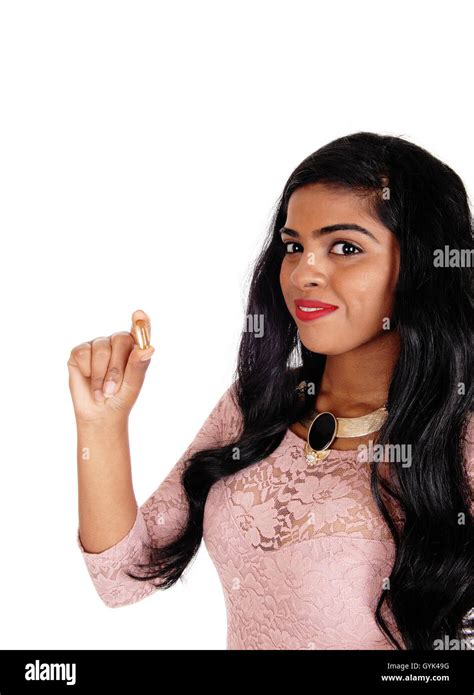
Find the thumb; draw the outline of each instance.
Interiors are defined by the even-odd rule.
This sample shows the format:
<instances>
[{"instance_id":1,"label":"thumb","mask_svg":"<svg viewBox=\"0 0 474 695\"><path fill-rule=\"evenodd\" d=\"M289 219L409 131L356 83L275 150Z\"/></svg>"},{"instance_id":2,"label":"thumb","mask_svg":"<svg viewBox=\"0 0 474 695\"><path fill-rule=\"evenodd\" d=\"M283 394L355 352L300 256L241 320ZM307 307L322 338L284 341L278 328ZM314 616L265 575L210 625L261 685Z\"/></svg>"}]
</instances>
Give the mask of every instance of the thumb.
<instances>
[{"instance_id":1,"label":"thumb","mask_svg":"<svg viewBox=\"0 0 474 695\"><path fill-rule=\"evenodd\" d=\"M151 324L149 316L142 310L135 310L132 315L131 334L134 340L134 346L129 356L119 394L124 395L126 400L132 405L135 401L142 387L146 372L150 363L150 359L154 352L154 348L150 346L145 349L140 348L144 337L147 344L149 340L151 331ZM142 330L137 327L142 325Z\"/></svg>"},{"instance_id":2,"label":"thumb","mask_svg":"<svg viewBox=\"0 0 474 695\"><path fill-rule=\"evenodd\" d=\"M120 390L118 396L125 391L124 395L134 401L138 395L142 387L148 367L155 350L151 346L145 350L141 350L137 344L135 344L129 356Z\"/></svg>"}]
</instances>

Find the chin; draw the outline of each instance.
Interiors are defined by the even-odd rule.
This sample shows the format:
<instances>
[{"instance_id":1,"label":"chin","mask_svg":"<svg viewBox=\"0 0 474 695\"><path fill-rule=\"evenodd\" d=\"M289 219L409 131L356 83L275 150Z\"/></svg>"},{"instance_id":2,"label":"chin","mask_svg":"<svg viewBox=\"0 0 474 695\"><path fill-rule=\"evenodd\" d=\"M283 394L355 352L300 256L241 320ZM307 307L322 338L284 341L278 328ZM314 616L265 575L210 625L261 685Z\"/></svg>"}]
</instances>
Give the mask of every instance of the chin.
<instances>
[{"instance_id":1,"label":"chin","mask_svg":"<svg viewBox=\"0 0 474 695\"><path fill-rule=\"evenodd\" d=\"M302 343L306 349L314 353L317 353L323 355L335 355L342 354L348 351L346 348L341 349L341 346L327 341L310 341L302 340L300 335L301 344Z\"/></svg>"},{"instance_id":2,"label":"chin","mask_svg":"<svg viewBox=\"0 0 474 695\"><path fill-rule=\"evenodd\" d=\"M344 343L338 335L331 336L325 335L321 335L312 337L308 335L303 335L300 329L299 334L301 343L308 350L312 352L324 355L339 355L349 352L358 346L361 343Z\"/></svg>"}]
</instances>

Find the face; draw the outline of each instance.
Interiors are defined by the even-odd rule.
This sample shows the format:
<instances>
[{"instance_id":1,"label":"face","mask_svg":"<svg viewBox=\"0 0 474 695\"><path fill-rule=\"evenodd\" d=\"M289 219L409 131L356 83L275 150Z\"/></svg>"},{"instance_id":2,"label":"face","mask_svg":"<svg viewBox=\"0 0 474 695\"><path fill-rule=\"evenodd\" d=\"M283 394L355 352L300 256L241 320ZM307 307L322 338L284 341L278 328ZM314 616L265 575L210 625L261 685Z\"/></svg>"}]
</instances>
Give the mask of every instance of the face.
<instances>
[{"instance_id":1,"label":"face","mask_svg":"<svg viewBox=\"0 0 474 695\"><path fill-rule=\"evenodd\" d=\"M317 182L298 189L290 196L285 226L294 232L282 231L281 238L287 248L281 265L280 280L283 295L289 311L296 323L302 344L311 351L327 355L343 354L389 334L383 320L392 317L393 298L399 270L399 245L396 236L368 212L366 202L351 192L338 190ZM331 305L328 311L304 312L296 307L295 300L316 300L322 304ZM342 224L364 228L366 232L351 228L333 229ZM320 230L331 225L332 230Z\"/></svg>"}]
</instances>

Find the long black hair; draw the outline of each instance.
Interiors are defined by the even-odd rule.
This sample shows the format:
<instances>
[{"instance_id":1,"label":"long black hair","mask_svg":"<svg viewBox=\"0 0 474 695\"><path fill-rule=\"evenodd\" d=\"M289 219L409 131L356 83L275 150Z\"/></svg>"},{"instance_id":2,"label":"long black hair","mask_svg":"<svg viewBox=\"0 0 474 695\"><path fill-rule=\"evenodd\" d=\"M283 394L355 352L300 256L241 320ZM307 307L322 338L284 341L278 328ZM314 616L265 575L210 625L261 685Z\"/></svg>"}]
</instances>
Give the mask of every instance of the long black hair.
<instances>
[{"instance_id":1,"label":"long black hair","mask_svg":"<svg viewBox=\"0 0 474 695\"><path fill-rule=\"evenodd\" d=\"M172 543L150 550L145 575L127 574L144 582L158 577L162 590L175 584L201 545L204 508L209 489L216 481L267 458L281 443L290 424L301 418L314 404L314 395L300 399L295 389L302 379L319 385L327 357L310 351L301 344L296 325L284 302L279 277L284 250L278 230L285 224L289 198L296 189L319 181L366 196L372 214L397 236L400 250L400 268L391 327L400 333L400 354L391 379L387 404L389 414L376 440L380 444L411 444L411 467L394 466L393 485L380 476L376 462L371 469L371 491L395 542L396 552L388 589L382 590L375 613L377 624L397 649L433 649L435 639L463 639L464 630L472 631L474 620L466 616L474 604L474 547L472 501L464 443L472 411L473 298L472 271L460 262L436 268L433 254L439 250L470 251L474 248L472 219L467 193L459 176L451 168L419 146L399 137L360 132L332 141L303 160L290 175L275 206L267 237L255 266L250 284L246 316L264 316L265 334L258 337L244 329L241 336L234 385L243 425L236 439L222 447L197 451L188 459L181 478L190 510L185 527ZM394 618L405 645L399 644L381 613L385 601ZM400 529L383 498L387 495L399 505L405 521ZM234 447L238 447L240 458L235 461Z\"/></svg>"}]
</instances>

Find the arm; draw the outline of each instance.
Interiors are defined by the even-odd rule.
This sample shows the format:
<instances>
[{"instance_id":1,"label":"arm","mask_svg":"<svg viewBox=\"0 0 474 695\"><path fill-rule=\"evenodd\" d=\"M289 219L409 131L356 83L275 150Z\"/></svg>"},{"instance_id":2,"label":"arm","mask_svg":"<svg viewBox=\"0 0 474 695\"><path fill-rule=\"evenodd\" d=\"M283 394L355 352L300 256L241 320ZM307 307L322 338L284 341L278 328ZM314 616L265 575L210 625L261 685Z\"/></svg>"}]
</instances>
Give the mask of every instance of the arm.
<instances>
[{"instance_id":1,"label":"arm","mask_svg":"<svg viewBox=\"0 0 474 695\"><path fill-rule=\"evenodd\" d=\"M120 514L122 520L127 518L129 525L128 531L117 523L110 530L109 539L116 539L113 545L99 552L88 552L82 543L80 530L77 535L77 542L96 590L104 603L110 607L118 607L139 601L155 591L158 579L143 582L132 579L125 574L126 570L138 573L133 564L147 561L146 551L143 547L143 541L156 546L167 543L179 530L185 521L187 512L187 504L184 491L181 485L180 476L186 461L193 452L206 448L221 445L229 436L233 436L240 422L238 411L231 394L232 384L221 397L189 446L159 486L140 507L133 508L133 500L131 496L125 495L124 500L127 510L127 515ZM122 538L116 537L121 527ZM99 542L103 543L106 536L102 536ZM123 445L125 440L116 440Z\"/></svg>"},{"instance_id":2,"label":"arm","mask_svg":"<svg viewBox=\"0 0 474 695\"><path fill-rule=\"evenodd\" d=\"M137 506L132 483L128 430L128 420L111 426L85 425L78 425L77 434L77 453L78 499L80 535L84 549L91 553L98 553L116 544L131 528L136 518Z\"/></svg>"}]
</instances>

